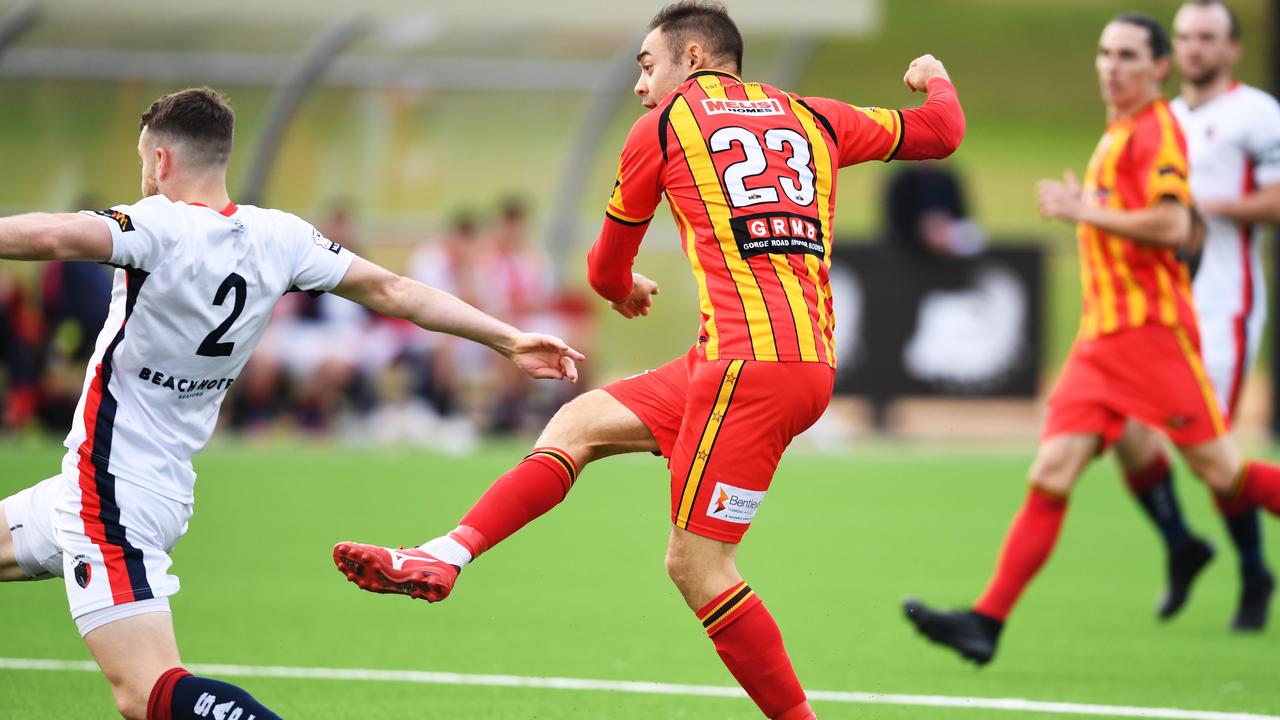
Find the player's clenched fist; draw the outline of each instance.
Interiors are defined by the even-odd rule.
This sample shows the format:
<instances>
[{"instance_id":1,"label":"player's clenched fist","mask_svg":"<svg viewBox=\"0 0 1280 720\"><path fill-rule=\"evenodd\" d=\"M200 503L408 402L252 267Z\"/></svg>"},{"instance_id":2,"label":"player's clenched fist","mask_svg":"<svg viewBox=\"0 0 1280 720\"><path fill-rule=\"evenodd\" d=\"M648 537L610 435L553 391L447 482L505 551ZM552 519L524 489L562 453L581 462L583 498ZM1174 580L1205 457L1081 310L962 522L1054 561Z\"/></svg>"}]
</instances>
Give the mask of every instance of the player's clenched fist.
<instances>
[{"instance_id":1,"label":"player's clenched fist","mask_svg":"<svg viewBox=\"0 0 1280 720\"><path fill-rule=\"evenodd\" d=\"M925 54L912 61L903 79L904 84L911 90L917 92L927 92L927 84L930 79L940 77L949 81L949 75L941 62L930 54Z\"/></svg>"},{"instance_id":2,"label":"player's clenched fist","mask_svg":"<svg viewBox=\"0 0 1280 720\"><path fill-rule=\"evenodd\" d=\"M652 297L658 294L659 288L657 283L637 273L633 273L633 286L630 296L622 303L611 303L611 307L624 317L629 319L639 316L647 316L652 305Z\"/></svg>"}]
</instances>

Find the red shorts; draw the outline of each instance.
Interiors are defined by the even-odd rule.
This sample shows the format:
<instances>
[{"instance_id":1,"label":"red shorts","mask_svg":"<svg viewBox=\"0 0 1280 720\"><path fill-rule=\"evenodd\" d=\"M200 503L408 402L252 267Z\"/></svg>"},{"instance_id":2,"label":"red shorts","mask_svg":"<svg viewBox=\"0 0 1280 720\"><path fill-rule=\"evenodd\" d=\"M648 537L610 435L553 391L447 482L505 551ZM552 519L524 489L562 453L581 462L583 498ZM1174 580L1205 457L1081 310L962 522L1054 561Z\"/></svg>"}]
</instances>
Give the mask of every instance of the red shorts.
<instances>
[{"instance_id":1,"label":"red shorts","mask_svg":"<svg viewBox=\"0 0 1280 720\"><path fill-rule=\"evenodd\" d=\"M606 386L604 390L632 411L651 431L664 457L668 457L671 476L671 517L674 525L701 536L728 543L738 543L749 526L769 486L781 455L792 439L813 424L827 408L833 387L834 370L824 363L729 360L705 361L696 348L659 368Z\"/></svg>"},{"instance_id":2,"label":"red shorts","mask_svg":"<svg viewBox=\"0 0 1280 720\"><path fill-rule=\"evenodd\" d=\"M1128 417L1162 431L1175 444L1183 448L1215 439L1228 431L1201 360L1198 336L1180 327L1150 325L1075 343L1049 402L1048 416L1042 438L1066 434L1099 434L1106 449L1122 435Z\"/></svg>"}]
</instances>

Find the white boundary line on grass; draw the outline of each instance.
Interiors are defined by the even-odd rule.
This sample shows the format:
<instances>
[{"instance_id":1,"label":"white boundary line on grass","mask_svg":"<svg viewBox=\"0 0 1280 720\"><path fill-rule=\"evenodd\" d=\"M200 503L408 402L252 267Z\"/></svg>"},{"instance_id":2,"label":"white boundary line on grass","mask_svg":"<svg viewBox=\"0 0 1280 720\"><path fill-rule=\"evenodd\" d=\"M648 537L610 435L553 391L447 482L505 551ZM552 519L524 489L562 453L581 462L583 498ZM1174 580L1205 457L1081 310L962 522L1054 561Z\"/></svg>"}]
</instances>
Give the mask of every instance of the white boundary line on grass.
<instances>
[{"instance_id":1,"label":"white boundary line on grass","mask_svg":"<svg viewBox=\"0 0 1280 720\"><path fill-rule=\"evenodd\" d=\"M488 675L399 670L194 664L186 666L191 671L206 675L240 677L294 678L298 679L455 685L585 691L601 691L678 696L743 697L746 693L736 687L506 675ZM808 691L810 700L833 703L872 704L1050 713L1105 717L1125 717L1167 720L1280 720L1280 716L1245 713L1036 701L1023 699L890 694L830 691ZM95 662L15 658L0 658L0 670L99 672Z\"/></svg>"}]
</instances>

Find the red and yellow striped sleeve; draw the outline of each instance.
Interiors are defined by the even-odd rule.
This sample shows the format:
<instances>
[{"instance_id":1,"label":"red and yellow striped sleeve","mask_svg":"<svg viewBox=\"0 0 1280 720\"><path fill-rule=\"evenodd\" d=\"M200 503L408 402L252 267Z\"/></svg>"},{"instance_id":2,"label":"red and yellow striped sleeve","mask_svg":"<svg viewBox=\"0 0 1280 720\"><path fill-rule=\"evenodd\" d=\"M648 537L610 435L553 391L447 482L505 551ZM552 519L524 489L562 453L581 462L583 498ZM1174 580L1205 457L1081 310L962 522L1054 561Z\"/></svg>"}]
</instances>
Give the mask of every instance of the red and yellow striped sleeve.
<instances>
[{"instance_id":1,"label":"red and yellow striped sleeve","mask_svg":"<svg viewBox=\"0 0 1280 720\"><path fill-rule=\"evenodd\" d=\"M1133 165L1142 188L1142 196L1147 207L1153 206L1165 199L1172 199L1189 206L1193 203L1188 178L1188 162L1185 140L1176 119L1166 104L1161 102L1154 107L1154 112L1136 126L1132 141Z\"/></svg>"},{"instance_id":2,"label":"red and yellow striped sleeve","mask_svg":"<svg viewBox=\"0 0 1280 720\"><path fill-rule=\"evenodd\" d=\"M838 152L838 166L843 167L873 160L887 161L893 158L902 140L902 117L899 111L885 108L859 107L828 98L808 97L800 100L823 124L832 136Z\"/></svg>"},{"instance_id":3,"label":"red and yellow striped sleeve","mask_svg":"<svg viewBox=\"0 0 1280 720\"><path fill-rule=\"evenodd\" d=\"M626 225L644 225L652 219L663 190L662 171L665 161L662 144L659 134L661 108L645 113L633 126L621 153L614 189L605 214L613 220Z\"/></svg>"},{"instance_id":4,"label":"red and yellow striped sleeve","mask_svg":"<svg viewBox=\"0 0 1280 720\"><path fill-rule=\"evenodd\" d=\"M823 98L805 98L800 101L823 122L836 143L840 167L873 160L888 161L896 158L909 160L940 159L948 156L957 149L965 134L965 119L954 85L942 78L933 78L928 85L928 99L919 107L903 110L851 106L839 101Z\"/></svg>"}]
</instances>

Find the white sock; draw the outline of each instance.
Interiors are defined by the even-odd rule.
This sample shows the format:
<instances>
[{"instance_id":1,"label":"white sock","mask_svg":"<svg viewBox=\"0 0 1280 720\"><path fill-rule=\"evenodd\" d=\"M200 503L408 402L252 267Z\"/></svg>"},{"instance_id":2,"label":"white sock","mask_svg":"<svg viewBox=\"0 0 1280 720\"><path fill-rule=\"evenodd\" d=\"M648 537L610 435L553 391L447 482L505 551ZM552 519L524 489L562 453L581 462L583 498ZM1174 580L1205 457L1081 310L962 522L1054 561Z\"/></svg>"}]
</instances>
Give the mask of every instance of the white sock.
<instances>
[{"instance_id":1,"label":"white sock","mask_svg":"<svg viewBox=\"0 0 1280 720\"><path fill-rule=\"evenodd\" d=\"M461 543L446 535L431 540L419 546L420 549L445 562L460 567L464 566L473 559L472 554Z\"/></svg>"}]
</instances>

